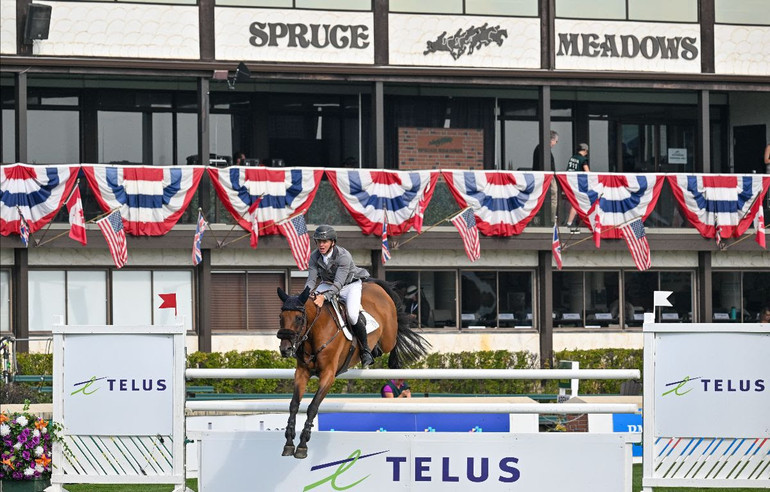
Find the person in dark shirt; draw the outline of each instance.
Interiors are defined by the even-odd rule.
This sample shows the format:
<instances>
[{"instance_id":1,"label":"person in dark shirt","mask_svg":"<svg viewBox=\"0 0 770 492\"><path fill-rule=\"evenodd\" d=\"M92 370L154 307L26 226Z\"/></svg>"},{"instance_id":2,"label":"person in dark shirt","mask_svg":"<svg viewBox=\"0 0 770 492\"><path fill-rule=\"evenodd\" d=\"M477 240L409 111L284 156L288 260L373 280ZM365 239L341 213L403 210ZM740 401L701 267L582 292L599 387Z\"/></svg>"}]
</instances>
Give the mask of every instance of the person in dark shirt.
<instances>
[{"instance_id":1,"label":"person in dark shirt","mask_svg":"<svg viewBox=\"0 0 770 492\"><path fill-rule=\"evenodd\" d=\"M590 172L590 169L588 159L588 152L589 146L585 143L580 143L577 147L576 152L570 158L568 162L566 172ZM571 205L566 225L575 231L578 227L577 223L573 224L577 213L575 209Z\"/></svg>"},{"instance_id":2,"label":"person in dark shirt","mask_svg":"<svg viewBox=\"0 0 770 492\"><path fill-rule=\"evenodd\" d=\"M533 153L532 162L532 170L542 170L541 159L541 149L539 143L535 148ZM557 144L559 140L559 136L556 131L550 130L550 148L552 148ZM551 170L555 170L555 161L552 151L551 154Z\"/></svg>"},{"instance_id":3,"label":"person in dark shirt","mask_svg":"<svg viewBox=\"0 0 770 492\"><path fill-rule=\"evenodd\" d=\"M387 382L381 389L381 396L384 398L411 398L411 391L404 379L394 379Z\"/></svg>"}]
</instances>

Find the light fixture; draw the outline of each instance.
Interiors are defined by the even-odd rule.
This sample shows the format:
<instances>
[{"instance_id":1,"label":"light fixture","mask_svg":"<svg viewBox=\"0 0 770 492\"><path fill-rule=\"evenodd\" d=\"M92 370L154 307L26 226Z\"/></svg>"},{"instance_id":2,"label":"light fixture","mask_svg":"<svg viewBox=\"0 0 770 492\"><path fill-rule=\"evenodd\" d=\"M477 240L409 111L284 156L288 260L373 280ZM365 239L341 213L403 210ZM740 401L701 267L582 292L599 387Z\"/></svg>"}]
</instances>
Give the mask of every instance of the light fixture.
<instances>
[{"instance_id":1,"label":"light fixture","mask_svg":"<svg viewBox=\"0 0 770 492\"><path fill-rule=\"evenodd\" d=\"M228 87L230 90L235 89L236 82L244 82L250 80L251 75L250 71L244 62L241 62L237 67L234 75L230 76L227 70L213 70L212 80L216 80L227 81Z\"/></svg>"}]
</instances>

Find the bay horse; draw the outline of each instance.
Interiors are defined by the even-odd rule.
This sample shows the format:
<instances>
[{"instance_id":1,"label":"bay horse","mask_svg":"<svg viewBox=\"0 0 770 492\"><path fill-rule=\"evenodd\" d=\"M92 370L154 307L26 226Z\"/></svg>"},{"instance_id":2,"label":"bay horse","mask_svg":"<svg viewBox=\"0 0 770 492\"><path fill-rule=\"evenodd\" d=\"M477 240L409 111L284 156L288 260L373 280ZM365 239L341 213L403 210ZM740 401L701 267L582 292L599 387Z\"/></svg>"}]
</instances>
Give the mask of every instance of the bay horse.
<instances>
[{"instance_id":1,"label":"bay horse","mask_svg":"<svg viewBox=\"0 0 770 492\"><path fill-rule=\"evenodd\" d=\"M318 408L330 389L337 375L347 370L349 365L359 362L360 346L353 335L354 342L349 341L342 333L342 328L328 301L320 308L314 304L308 287L300 295L289 295L279 287L278 295L283 302L277 336L280 340L280 352L282 356L296 358L293 393L289 409L290 413L285 433L286 441L282 455L302 459L307 457L307 443L310 439L312 423L318 412ZM388 283L378 279L368 279L363 282L362 299L362 308L375 318L380 327L368 334L368 342L375 356L389 352L388 367L394 369L398 368L425 355L430 345L425 339L410 328L410 317L404 310L402 300ZM294 445L296 416L308 382L311 376L319 377L319 387L307 409L307 419L296 450Z\"/></svg>"}]
</instances>

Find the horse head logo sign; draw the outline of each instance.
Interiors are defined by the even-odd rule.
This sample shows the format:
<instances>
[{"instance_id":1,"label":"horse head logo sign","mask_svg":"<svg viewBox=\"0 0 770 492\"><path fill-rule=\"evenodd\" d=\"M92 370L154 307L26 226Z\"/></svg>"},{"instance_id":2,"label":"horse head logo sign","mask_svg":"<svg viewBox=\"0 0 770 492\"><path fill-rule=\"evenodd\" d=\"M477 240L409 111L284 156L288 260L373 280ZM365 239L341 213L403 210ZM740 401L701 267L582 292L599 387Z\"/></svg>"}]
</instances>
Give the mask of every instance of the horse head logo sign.
<instances>
[{"instance_id":1,"label":"horse head logo sign","mask_svg":"<svg viewBox=\"0 0 770 492\"><path fill-rule=\"evenodd\" d=\"M502 46L504 39L508 37L507 29L501 29L499 25L493 27L489 27L487 22L478 27L472 26L466 30L458 29L455 34L448 37L446 30L433 41L427 41L427 49L422 53L426 56L431 53L442 51L449 52L453 59L457 60L464 54L471 55L482 47L495 43L499 46Z\"/></svg>"}]
</instances>

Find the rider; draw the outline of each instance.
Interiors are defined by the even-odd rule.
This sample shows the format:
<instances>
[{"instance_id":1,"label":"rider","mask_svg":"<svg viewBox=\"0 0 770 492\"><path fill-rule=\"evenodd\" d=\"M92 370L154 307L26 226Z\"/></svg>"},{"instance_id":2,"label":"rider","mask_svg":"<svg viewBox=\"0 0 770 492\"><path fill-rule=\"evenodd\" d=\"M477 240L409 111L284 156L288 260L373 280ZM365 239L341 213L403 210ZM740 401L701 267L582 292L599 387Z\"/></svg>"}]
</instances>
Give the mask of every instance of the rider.
<instances>
[{"instance_id":1,"label":"rider","mask_svg":"<svg viewBox=\"0 0 770 492\"><path fill-rule=\"evenodd\" d=\"M337 232L330 225L319 225L313 235L317 248L310 256L307 282L305 287L315 288L313 301L316 306L322 307L326 298L334 294L339 294L346 303L348 320L358 320L351 328L361 345L361 362L364 367L373 364L373 358L368 345L364 315L361 311L362 279L369 277L368 270L356 267L351 254L345 249L337 245Z\"/></svg>"}]
</instances>

